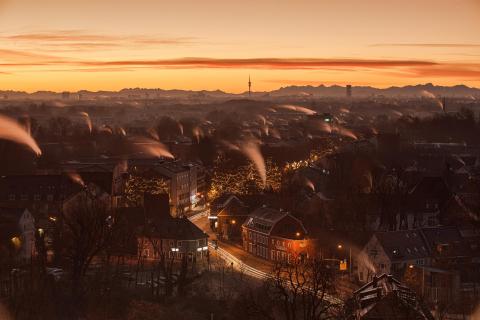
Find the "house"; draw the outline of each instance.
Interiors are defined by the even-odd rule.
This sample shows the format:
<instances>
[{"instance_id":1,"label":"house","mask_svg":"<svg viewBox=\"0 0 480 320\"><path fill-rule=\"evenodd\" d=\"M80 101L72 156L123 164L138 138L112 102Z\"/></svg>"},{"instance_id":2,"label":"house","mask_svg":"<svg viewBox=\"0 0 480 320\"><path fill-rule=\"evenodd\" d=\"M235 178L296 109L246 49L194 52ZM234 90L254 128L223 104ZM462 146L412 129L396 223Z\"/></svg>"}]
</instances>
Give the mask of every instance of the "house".
<instances>
[{"instance_id":1,"label":"house","mask_svg":"<svg viewBox=\"0 0 480 320\"><path fill-rule=\"evenodd\" d=\"M359 280L363 282L372 280L379 273L388 273L405 279L414 277L412 289L423 296L424 300L432 304L445 303L449 304L467 299L478 299L478 292L477 287L480 282L480 278L475 270L479 270L480 262L479 232L474 229L460 229L454 226L442 226L410 230L375 233L357 256L357 268Z\"/></svg>"},{"instance_id":2,"label":"house","mask_svg":"<svg viewBox=\"0 0 480 320\"><path fill-rule=\"evenodd\" d=\"M430 264L430 253L420 230L401 230L403 231L375 232L360 253L357 263L358 277L360 281L365 282L371 280L374 275L378 273L401 274L409 265L419 265L421 266Z\"/></svg>"},{"instance_id":3,"label":"house","mask_svg":"<svg viewBox=\"0 0 480 320\"><path fill-rule=\"evenodd\" d=\"M115 202L119 204L118 206L124 206L125 201L121 198L125 196L125 187L130 175L135 175L153 177L163 179L167 182L170 199L170 203L172 207L172 213L176 216L181 216L188 211L205 204L205 174L203 166L196 163L190 163L178 161L174 161L143 159L131 159L120 164L115 168L114 180L115 182Z\"/></svg>"},{"instance_id":4,"label":"house","mask_svg":"<svg viewBox=\"0 0 480 320\"><path fill-rule=\"evenodd\" d=\"M256 256L273 261L288 261L296 257L303 256L308 257L309 241L307 237L307 232L301 221L288 212L270 208L264 206L257 209L250 214L242 226L242 240L244 250Z\"/></svg>"},{"instance_id":5,"label":"house","mask_svg":"<svg viewBox=\"0 0 480 320\"><path fill-rule=\"evenodd\" d=\"M229 240L241 240L242 225L245 221L249 215L249 208L241 201L236 197L232 196L225 202L223 207L217 215L216 230L217 234L220 239Z\"/></svg>"},{"instance_id":6,"label":"house","mask_svg":"<svg viewBox=\"0 0 480 320\"><path fill-rule=\"evenodd\" d=\"M186 218L175 217L171 216L169 202L168 194L163 194L155 195L145 194L144 203L144 211L145 223L139 230L137 235L138 255L147 260L156 260L165 257L173 259L186 259L193 262L208 257L208 235Z\"/></svg>"},{"instance_id":7,"label":"house","mask_svg":"<svg viewBox=\"0 0 480 320\"><path fill-rule=\"evenodd\" d=\"M208 218L210 222L210 226L212 230L216 230L218 226L217 217L221 210L227 206L232 201L239 204L244 204L243 200L242 202L237 196L229 193L225 193L211 201L210 206L209 214Z\"/></svg>"},{"instance_id":8,"label":"house","mask_svg":"<svg viewBox=\"0 0 480 320\"><path fill-rule=\"evenodd\" d=\"M407 228L412 229L424 227L431 227L440 225L441 213L449 199L453 196L447 184L443 178L438 176L433 177L425 177L409 192L410 203L408 224Z\"/></svg>"},{"instance_id":9,"label":"house","mask_svg":"<svg viewBox=\"0 0 480 320\"><path fill-rule=\"evenodd\" d=\"M0 206L14 208L28 208L31 213L37 218L60 215L67 199L83 190L85 186L93 184L101 189L105 193L110 195L112 191L112 173L108 172L85 172L73 173L72 171L56 172L42 172L37 174L27 175L16 175L2 176L0 179Z\"/></svg>"},{"instance_id":10,"label":"house","mask_svg":"<svg viewBox=\"0 0 480 320\"><path fill-rule=\"evenodd\" d=\"M371 281L355 291L351 303L351 310L347 310L350 315L349 319L355 320L386 319L413 320L433 320L434 318L430 312L420 301L417 297L414 291L403 285L391 275L383 274L382 275L373 277Z\"/></svg>"},{"instance_id":11,"label":"house","mask_svg":"<svg viewBox=\"0 0 480 320\"><path fill-rule=\"evenodd\" d=\"M14 208L0 208L0 255L8 256L14 260L25 262L29 261L35 253L35 221L33 216L28 209ZM40 228L38 232L43 232Z\"/></svg>"}]
</instances>

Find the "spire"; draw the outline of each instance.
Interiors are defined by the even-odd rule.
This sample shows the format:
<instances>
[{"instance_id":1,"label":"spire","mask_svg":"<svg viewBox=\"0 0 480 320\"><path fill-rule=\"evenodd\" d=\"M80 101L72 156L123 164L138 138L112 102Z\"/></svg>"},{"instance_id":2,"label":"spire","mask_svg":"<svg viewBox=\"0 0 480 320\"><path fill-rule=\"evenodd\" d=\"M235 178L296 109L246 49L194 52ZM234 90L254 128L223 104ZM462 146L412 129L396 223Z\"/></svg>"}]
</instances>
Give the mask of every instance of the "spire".
<instances>
[{"instance_id":1,"label":"spire","mask_svg":"<svg viewBox=\"0 0 480 320\"><path fill-rule=\"evenodd\" d=\"M249 74L248 87L248 94L250 97L251 93L251 81L250 76Z\"/></svg>"}]
</instances>

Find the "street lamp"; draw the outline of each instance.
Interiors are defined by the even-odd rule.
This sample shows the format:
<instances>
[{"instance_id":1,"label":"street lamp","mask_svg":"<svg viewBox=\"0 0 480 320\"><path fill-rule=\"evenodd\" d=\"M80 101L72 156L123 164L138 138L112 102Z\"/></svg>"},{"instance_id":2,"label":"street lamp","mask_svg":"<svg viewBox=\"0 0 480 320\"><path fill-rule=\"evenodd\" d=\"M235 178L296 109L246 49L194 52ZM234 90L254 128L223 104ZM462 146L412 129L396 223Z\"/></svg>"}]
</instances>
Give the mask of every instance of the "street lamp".
<instances>
[{"instance_id":1,"label":"street lamp","mask_svg":"<svg viewBox=\"0 0 480 320\"><path fill-rule=\"evenodd\" d=\"M301 233L300 232L296 232L296 237L300 237Z\"/></svg>"},{"instance_id":2,"label":"street lamp","mask_svg":"<svg viewBox=\"0 0 480 320\"><path fill-rule=\"evenodd\" d=\"M349 247L349 255L348 264L349 274L351 278L352 268L352 259L351 244ZM343 245L342 244L338 244L337 247L338 250L342 250L343 249Z\"/></svg>"}]
</instances>

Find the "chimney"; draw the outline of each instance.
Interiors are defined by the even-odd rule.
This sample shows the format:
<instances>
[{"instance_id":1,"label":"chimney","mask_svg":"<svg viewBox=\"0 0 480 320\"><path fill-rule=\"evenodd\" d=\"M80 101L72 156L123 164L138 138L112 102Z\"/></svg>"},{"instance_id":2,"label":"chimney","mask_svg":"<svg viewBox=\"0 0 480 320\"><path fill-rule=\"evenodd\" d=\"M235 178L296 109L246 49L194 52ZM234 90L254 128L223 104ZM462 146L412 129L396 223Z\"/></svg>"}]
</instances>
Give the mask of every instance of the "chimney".
<instances>
[{"instance_id":1,"label":"chimney","mask_svg":"<svg viewBox=\"0 0 480 320\"><path fill-rule=\"evenodd\" d=\"M167 193L158 194L154 194L144 193L144 208L145 214L148 218L161 219L167 218L171 218L170 212L169 197Z\"/></svg>"},{"instance_id":2,"label":"chimney","mask_svg":"<svg viewBox=\"0 0 480 320\"><path fill-rule=\"evenodd\" d=\"M378 283L378 279L376 275L374 275L372 279L372 285L375 289L376 288Z\"/></svg>"}]
</instances>

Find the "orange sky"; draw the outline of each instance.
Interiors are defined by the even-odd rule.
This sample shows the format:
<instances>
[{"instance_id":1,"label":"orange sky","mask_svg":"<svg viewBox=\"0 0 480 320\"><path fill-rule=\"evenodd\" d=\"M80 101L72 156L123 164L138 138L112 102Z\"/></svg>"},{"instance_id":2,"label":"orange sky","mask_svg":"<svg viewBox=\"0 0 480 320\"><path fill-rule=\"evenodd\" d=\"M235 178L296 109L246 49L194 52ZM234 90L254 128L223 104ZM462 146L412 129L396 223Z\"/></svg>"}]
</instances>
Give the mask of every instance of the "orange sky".
<instances>
[{"instance_id":1,"label":"orange sky","mask_svg":"<svg viewBox=\"0 0 480 320\"><path fill-rule=\"evenodd\" d=\"M480 0L418 0L414 1L386 0L246 0L242 1L216 0L179 0L173 1L149 0L0 0L0 89L34 90L114 90L126 87L148 87L221 90L240 92L245 91L248 75L252 76L253 90L269 90L291 84L344 84L386 86L431 82L444 85L463 84L480 87Z\"/></svg>"}]
</instances>

